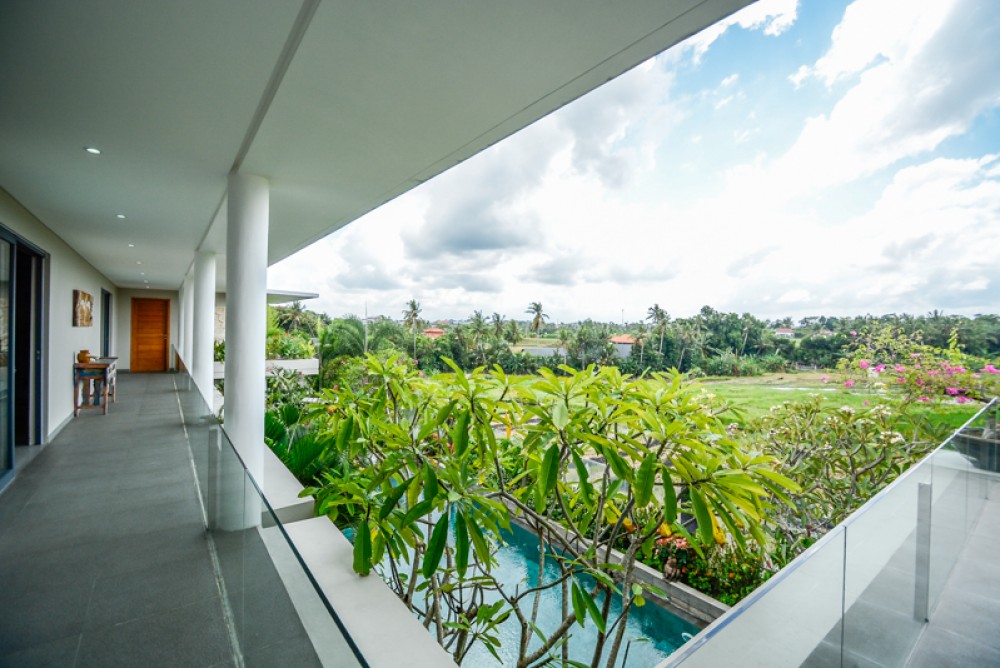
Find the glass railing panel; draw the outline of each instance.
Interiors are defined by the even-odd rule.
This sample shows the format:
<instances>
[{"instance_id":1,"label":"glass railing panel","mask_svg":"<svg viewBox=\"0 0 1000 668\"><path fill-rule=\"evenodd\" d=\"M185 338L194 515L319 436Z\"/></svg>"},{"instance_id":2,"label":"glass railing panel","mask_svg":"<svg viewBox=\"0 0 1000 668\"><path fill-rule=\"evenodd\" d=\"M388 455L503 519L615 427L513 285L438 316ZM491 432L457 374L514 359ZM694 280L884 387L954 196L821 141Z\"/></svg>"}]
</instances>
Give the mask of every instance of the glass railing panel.
<instances>
[{"instance_id":1,"label":"glass railing panel","mask_svg":"<svg viewBox=\"0 0 1000 668\"><path fill-rule=\"evenodd\" d=\"M209 529L210 542L225 600L224 612L230 629L233 651L242 657L241 665L322 666L367 666L340 623L335 611L323 595L226 434L181 365L175 381L196 468Z\"/></svg>"},{"instance_id":2,"label":"glass railing panel","mask_svg":"<svg viewBox=\"0 0 1000 668\"><path fill-rule=\"evenodd\" d=\"M994 474L988 470L996 447L983 438L984 429L992 413L986 411L960 430L931 457L934 480L933 505L931 515L929 603L928 608L932 612L945 587L949 576L982 510L985 501L987 479Z\"/></svg>"},{"instance_id":3,"label":"glass railing panel","mask_svg":"<svg viewBox=\"0 0 1000 668\"><path fill-rule=\"evenodd\" d=\"M800 558L765 585L766 595L760 590L743 601L725 618L719 620L691 644L669 659L666 665L682 665L686 668L736 665L780 668L804 665L840 665L841 647L841 628L845 542L846 533L838 527L810 549L808 558Z\"/></svg>"},{"instance_id":4,"label":"glass railing panel","mask_svg":"<svg viewBox=\"0 0 1000 668\"><path fill-rule=\"evenodd\" d=\"M996 399L936 451L901 476L818 543L659 666L703 666L730 665L738 658L739 665L764 666L904 665L971 533L984 531L979 518L989 492L998 493L997 475L1000 471L1000 448L996 436L997 403ZM825 635L817 621L830 614L833 609L835 618ZM815 640L814 651L802 658L795 649ZM831 582L842 600L841 612L831 602ZM842 547L840 563L831 554Z\"/></svg>"},{"instance_id":5,"label":"glass railing panel","mask_svg":"<svg viewBox=\"0 0 1000 668\"><path fill-rule=\"evenodd\" d=\"M920 489L932 482L930 467L923 466L898 480L882 495L851 517L846 527L847 545L845 567L844 665L879 665L884 667L903 665L918 637L922 627L922 621L915 618L914 603L918 584L917 551Z\"/></svg>"}]
</instances>

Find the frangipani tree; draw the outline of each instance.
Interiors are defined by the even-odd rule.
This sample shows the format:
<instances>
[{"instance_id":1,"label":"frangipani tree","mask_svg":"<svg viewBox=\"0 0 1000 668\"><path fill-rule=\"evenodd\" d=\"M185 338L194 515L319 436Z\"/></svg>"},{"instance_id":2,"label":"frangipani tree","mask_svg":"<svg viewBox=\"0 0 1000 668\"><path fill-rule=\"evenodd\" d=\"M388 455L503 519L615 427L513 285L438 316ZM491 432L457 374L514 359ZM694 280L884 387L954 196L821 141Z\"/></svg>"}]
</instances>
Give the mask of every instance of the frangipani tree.
<instances>
[{"instance_id":1,"label":"frangipani tree","mask_svg":"<svg viewBox=\"0 0 1000 668\"><path fill-rule=\"evenodd\" d=\"M543 370L538 378L515 382L498 369L466 374L453 365L454 373L425 379L397 360L369 360L370 382L363 393L327 391L327 405L316 410L356 468L347 481L341 476L314 490L322 511L337 517L348 507L356 521L355 568L361 575L376 570L460 664L476 642L495 653L500 623L517 624L517 665L614 665L624 638L625 622L633 606L644 605L646 587L635 579L635 560L665 532L675 532L696 542L679 520L682 513L697 518L699 539L710 545L714 526L723 526L739 545L751 536L763 542L764 497L782 498L793 484L775 472L773 459L742 453L715 417L702 394L683 383L679 373L635 381L612 368ZM539 560L557 565L558 577L540 580L512 590L494 575L494 554L514 520L524 524L540 536ZM550 588L561 592L564 612L555 627L540 625L538 597ZM573 643L574 627L587 624L597 627L597 642L584 659ZM622 597L621 614L611 615L614 594ZM612 549L623 553L621 560L612 559Z\"/></svg>"}]
</instances>

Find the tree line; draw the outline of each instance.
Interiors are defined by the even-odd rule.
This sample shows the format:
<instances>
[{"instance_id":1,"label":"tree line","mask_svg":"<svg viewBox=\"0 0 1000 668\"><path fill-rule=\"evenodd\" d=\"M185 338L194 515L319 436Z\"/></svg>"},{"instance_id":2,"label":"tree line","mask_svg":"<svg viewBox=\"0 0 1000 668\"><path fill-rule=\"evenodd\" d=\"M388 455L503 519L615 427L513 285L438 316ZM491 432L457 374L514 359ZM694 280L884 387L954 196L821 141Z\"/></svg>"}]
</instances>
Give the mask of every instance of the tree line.
<instances>
[{"instance_id":1,"label":"tree line","mask_svg":"<svg viewBox=\"0 0 1000 668\"><path fill-rule=\"evenodd\" d=\"M813 316L796 321L791 318L768 320L746 313L721 312L707 305L690 318L674 318L657 303L649 307L645 320L623 324L589 319L574 323L554 323L540 302L529 303L523 320L509 319L498 313L476 310L460 323L440 326L444 333L432 337L423 333L431 324L421 317L422 307L416 299L407 302L399 320L381 316L365 319L352 315L336 318L310 311L298 303L273 308L276 325L291 334L313 338L323 366L338 358L390 351L406 352L424 372L447 371L442 358L453 359L462 369L499 365L508 373L534 373L538 368L565 363L580 369L590 364L616 366L626 373L675 369L696 375L755 375L801 365L833 368L856 332L889 325L902 335L919 337L927 344L945 349L953 335L965 353L985 358L1000 356L1000 315L958 316L935 310L924 315L894 314L843 317ZM631 337L631 345L615 345L610 338L619 334Z\"/></svg>"}]
</instances>

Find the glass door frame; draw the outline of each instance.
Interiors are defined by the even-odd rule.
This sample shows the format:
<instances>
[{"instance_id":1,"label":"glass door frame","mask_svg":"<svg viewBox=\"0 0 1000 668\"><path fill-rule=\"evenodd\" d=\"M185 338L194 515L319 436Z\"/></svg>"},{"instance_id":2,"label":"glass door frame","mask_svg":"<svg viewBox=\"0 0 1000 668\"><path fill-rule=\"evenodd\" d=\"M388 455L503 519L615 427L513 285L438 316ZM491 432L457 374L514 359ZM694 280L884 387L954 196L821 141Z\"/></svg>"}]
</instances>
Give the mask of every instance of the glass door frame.
<instances>
[{"instance_id":1,"label":"glass door frame","mask_svg":"<svg viewBox=\"0 0 1000 668\"><path fill-rule=\"evenodd\" d=\"M6 378L0 381L5 383L7 389L6 396L0 404L0 411L6 412L5 433L0 436L0 445L5 451L5 458L10 468L0 470L0 489L7 485L13 477L16 469L14 446L14 414L13 373L14 300L16 293L14 282L16 275L14 267L18 238L4 228L0 226L0 242L8 244L9 248L7 266L7 312L6 321L7 355Z\"/></svg>"},{"instance_id":2,"label":"glass door frame","mask_svg":"<svg viewBox=\"0 0 1000 668\"><path fill-rule=\"evenodd\" d=\"M7 412L6 436L6 447L11 468L0 472L0 491L9 483L17 470L15 458L14 370L16 338L17 302L17 260L19 248L34 256L38 263L31 279L37 291L30 311L19 316L34 318L33 328L35 332L34 341L35 348L30 363L35 380L32 400L34 407L33 424L38 444L45 441L44 429L45 397L45 367L47 332L46 314L47 304L47 269L48 253L0 224L0 241L10 244L10 254L8 272L8 311L7 334L8 339L7 396L0 408Z\"/></svg>"}]
</instances>

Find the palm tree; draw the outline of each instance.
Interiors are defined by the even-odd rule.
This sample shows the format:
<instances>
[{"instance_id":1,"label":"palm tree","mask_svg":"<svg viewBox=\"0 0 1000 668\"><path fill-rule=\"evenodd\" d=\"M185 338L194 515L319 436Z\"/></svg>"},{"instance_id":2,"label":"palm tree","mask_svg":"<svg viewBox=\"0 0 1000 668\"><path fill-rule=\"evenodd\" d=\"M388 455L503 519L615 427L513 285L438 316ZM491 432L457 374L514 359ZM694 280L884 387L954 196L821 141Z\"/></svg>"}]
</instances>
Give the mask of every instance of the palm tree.
<instances>
[{"instance_id":1,"label":"palm tree","mask_svg":"<svg viewBox=\"0 0 1000 668\"><path fill-rule=\"evenodd\" d=\"M403 312L404 320L404 325L411 330L413 339L413 354L415 360L416 358L416 337L420 322L419 316L421 312L421 306L415 299L411 299L406 303L406 308Z\"/></svg>"},{"instance_id":2,"label":"palm tree","mask_svg":"<svg viewBox=\"0 0 1000 668\"><path fill-rule=\"evenodd\" d=\"M569 344L572 338L572 334L570 330L566 328L560 328L558 332L558 337L560 342L560 346L563 350L564 355L568 353Z\"/></svg>"},{"instance_id":3,"label":"palm tree","mask_svg":"<svg viewBox=\"0 0 1000 668\"><path fill-rule=\"evenodd\" d=\"M670 320L670 315L656 303L648 309L648 314L647 318L653 325L653 331L658 334L659 338L658 352L662 355L663 340L666 327Z\"/></svg>"},{"instance_id":4,"label":"palm tree","mask_svg":"<svg viewBox=\"0 0 1000 668\"><path fill-rule=\"evenodd\" d=\"M531 331L535 333L536 337L540 328L544 324L544 320L549 317L543 312L543 308L541 302L531 302L526 312L533 316L530 326Z\"/></svg>"},{"instance_id":5,"label":"palm tree","mask_svg":"<svg viewBox=\"0 0 1000 668\"><path fill-rule=\"evenodd\" d=\"M503 316L496 312L494 312L491 317L491 323L493 327L493 333L496 340L503 340L505 320Z\"/></svg>"},{"instance_id":6,"label":"palm tree","mask_svg":"<svg viewBox=\"0 0 1000 668\"><path fill-rule=\"evenodd\" d=\"M512 346L516 346L521 339L521 331L516 320L509 320L504 333L504 339Z\"/></svg>"},{"instance_id":7,"label":"palm tree","mask_svg":"<svg viewBox=\"0 0 1000 668\"><path fill-rule=\"evenodd\" d=\"M291 305L278 308L277 313L278 323L287 331L292 332L300 330L306 317L306 311L301 302L302 301L294 301Z\"/></svg>"},{"instance_id":8,"label":"palm tree","mask_svg":"<svg viewBox=\"0 0 1000 668\"><path fill-rule=\"evenodd\" d=\"M635 334L633 335L636 345L638 345L640 349L640 368L643 366L644 348L648 333L644 324L640 323Z\"/></svg>"},{"instance_id":9,"label":"palm tree","mask_svg":"<svg viewBox=\"0 0 1000 668\"><path fill-rule=\"evenodd\" d=\"M473 338L473 345L479 349L483 364L485 364L485 353L483 345L483 340L489 332L489 328L481 310L475 310L470 320L470 328Z\"/></svg>"}]
</instances>

